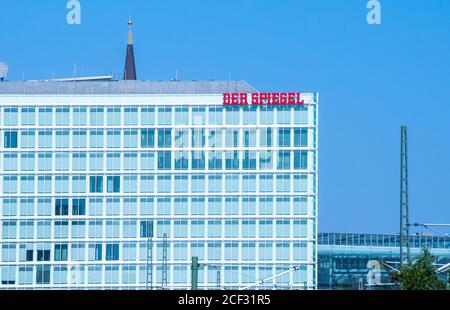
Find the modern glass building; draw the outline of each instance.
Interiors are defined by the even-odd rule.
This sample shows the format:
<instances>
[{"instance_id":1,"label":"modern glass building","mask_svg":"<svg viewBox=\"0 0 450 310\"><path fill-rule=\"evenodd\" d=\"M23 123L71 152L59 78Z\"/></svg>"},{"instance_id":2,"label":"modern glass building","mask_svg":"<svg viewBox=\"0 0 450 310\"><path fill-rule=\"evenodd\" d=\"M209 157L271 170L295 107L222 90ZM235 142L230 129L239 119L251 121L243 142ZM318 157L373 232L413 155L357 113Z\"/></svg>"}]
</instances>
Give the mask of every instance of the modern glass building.
<instances>
[{"instance_id":1,"label":"modern glass building","mask_svg":"<svg viewBox=\"0 0 450 310\"><path fill-rule=\"evenodd\" d=\"M151 289L190 289L191 257L199 257L199 289L238 288L293 270L253 288L316 289L317 270L318 94L302 93L303 105L223 105L223 92L256 93L255 89L241 81L186 82L182 81L155 82L143 81L77 81L65 82L48 81L44 82L0 82L0 289Z\"/></svg>"},{"instance_id":2,"label":"modern glass building","mask_svg":"<svg viewBox=\"0 0 450 310\"><path fill-rule=\"evenodd\" d=\"M378 234L321 233L318 236L318 288L326 290L358 290L376 290L399 289L398 285L392 282L389 277L389 273L400 266L400 235ZM442 272L437 273L439 277L447 283L449 279L448 266L450 262L450 236L443 235L439 236L411 235L409 240L411 257L415 258L420 255L423 248L428 248L436 260L438 270L442 268Z\"/></svg>"}]
</instances>

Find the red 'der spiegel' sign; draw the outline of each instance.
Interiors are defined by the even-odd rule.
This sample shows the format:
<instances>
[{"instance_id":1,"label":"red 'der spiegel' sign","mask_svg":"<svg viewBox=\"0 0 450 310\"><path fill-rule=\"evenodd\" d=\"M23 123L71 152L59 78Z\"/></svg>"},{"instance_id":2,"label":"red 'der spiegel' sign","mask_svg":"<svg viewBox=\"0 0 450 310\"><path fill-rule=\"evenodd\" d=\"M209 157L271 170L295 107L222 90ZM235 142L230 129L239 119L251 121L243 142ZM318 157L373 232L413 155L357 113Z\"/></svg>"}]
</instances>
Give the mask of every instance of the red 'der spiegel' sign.
<instances>
[{"instance_id":1,"label":"red 'der spiegel' sign","mask_svg":"<svg viewBox=\"0 0 450 310\"><path fill-rule=\"evenodd\" d=\"M250 104L255 105L265 104L272 105L287 105L304 104L304 100L301 99L301 92L290 92L288 93L283 92L279 93L254 93L250 94L244 93L223 93L223 105L246 105Z\"/></svg>"}]
</instances>

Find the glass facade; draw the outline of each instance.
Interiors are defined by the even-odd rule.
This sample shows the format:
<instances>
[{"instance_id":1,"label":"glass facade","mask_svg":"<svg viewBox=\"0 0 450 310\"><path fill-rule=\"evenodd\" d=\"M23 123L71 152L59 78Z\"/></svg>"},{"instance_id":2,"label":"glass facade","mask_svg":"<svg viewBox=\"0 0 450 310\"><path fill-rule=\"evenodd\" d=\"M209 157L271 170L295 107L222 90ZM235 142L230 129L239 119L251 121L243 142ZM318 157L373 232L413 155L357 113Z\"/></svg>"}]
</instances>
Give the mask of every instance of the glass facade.
<instances>
[{"instance_id":1,"label":"glass facade","mask_svg":"<svg viewBox=\"0 0 450 310\"><path fill-rule=\"evenodd\" d=\"M316 288L317 143L318 113L317 94L304 94L305 105L279 106L222 106L221 95L152 96L144 97L64 97L58 98L9 96L2 99L0 111L0 241L0 289L19 288L98 288L145 289L148 284L153 288L181 289L190 287L191 257L198 256L201 267L199 271L199 285L200 289L238 288L278 274L296 265L299 269L263 284L258 288ZM66 98L77 104L63 103Z\"/></svg>"},{"instance_id":2,"label":"glass facade","mask_svg":"<svg viewBox=\"0 0 450 310\"><path fill-rule=\"evenodd\" d=\"M325 233L318 233L318 289L325 290L381 290L400 289L399 285L390 279L389 274L392 270L383 266L381 262L398 269L400 264L400 235L376 234ZM438 268L450 264L450 238L446 235L437 236L419 235L411 235L409 240L411 258L415 260L421 253L422 249L427 248L436 259L435 263ZM437 276L449 284L449 272L440 272Z\"/></svg>"}]
</instances>

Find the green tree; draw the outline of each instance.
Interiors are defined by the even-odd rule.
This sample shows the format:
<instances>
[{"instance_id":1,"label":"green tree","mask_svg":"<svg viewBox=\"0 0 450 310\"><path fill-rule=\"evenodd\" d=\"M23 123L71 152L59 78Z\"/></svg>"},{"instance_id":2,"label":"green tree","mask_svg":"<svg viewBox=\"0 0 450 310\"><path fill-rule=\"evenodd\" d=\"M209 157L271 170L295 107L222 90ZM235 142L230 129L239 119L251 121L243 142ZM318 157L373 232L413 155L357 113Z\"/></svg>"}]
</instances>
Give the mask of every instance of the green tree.
<instances>
[{"instance_id":1,"label":"green tree","mask_svg":"<svg viewBox=\"0 0 450 310\"><path fill-rule=\"evenodd\" d=\"M414 263L404 265L400 268L399 272L395 272L390 274L392 280L400 283L401 290L441 290L446 288L446 283L438 278L435 265L434 267L435 258L428 249L423 249L421 254Z\"/></svg>"}]
</instances>

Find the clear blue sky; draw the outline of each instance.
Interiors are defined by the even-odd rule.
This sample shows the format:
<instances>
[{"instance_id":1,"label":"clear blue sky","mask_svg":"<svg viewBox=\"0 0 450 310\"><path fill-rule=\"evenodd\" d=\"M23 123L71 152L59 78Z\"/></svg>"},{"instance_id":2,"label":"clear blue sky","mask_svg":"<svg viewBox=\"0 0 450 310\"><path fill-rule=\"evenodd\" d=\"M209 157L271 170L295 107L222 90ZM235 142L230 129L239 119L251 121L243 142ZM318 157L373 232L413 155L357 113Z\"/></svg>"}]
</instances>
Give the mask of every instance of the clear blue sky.
<instances>
[{"instance_id":1,"label":"clear blue sky","mask_svg":"<svg viewBox=\"0 0 450 310\"><path fill-rule=\"evenodd\" d=\"M10 79L28 79L49 78L53 69L56 77L71 76L74 63L83 74L121 73L123 69L127 30L126 22L130 11L135 21L134 32L138 75L140 79L167 80L174 76L177 68L182 79L227 79L230 71L232 79L243 79L262 91L296 90L320 92L320 231L369 232L398 232L399 212L399 138L401 124L409 125L409 157L411 222L450 222L450 203L447 195L450 189L450 0L382 0L382 25L372 27L366 23L366 0L294 0L290 1L234 0L229 1L195 0L172 1L138 0L130 1L82 0L82 23L79 27L66 24L66 0L0 0L0 59L10 64Z\"/></svg>"}]
</instances>

